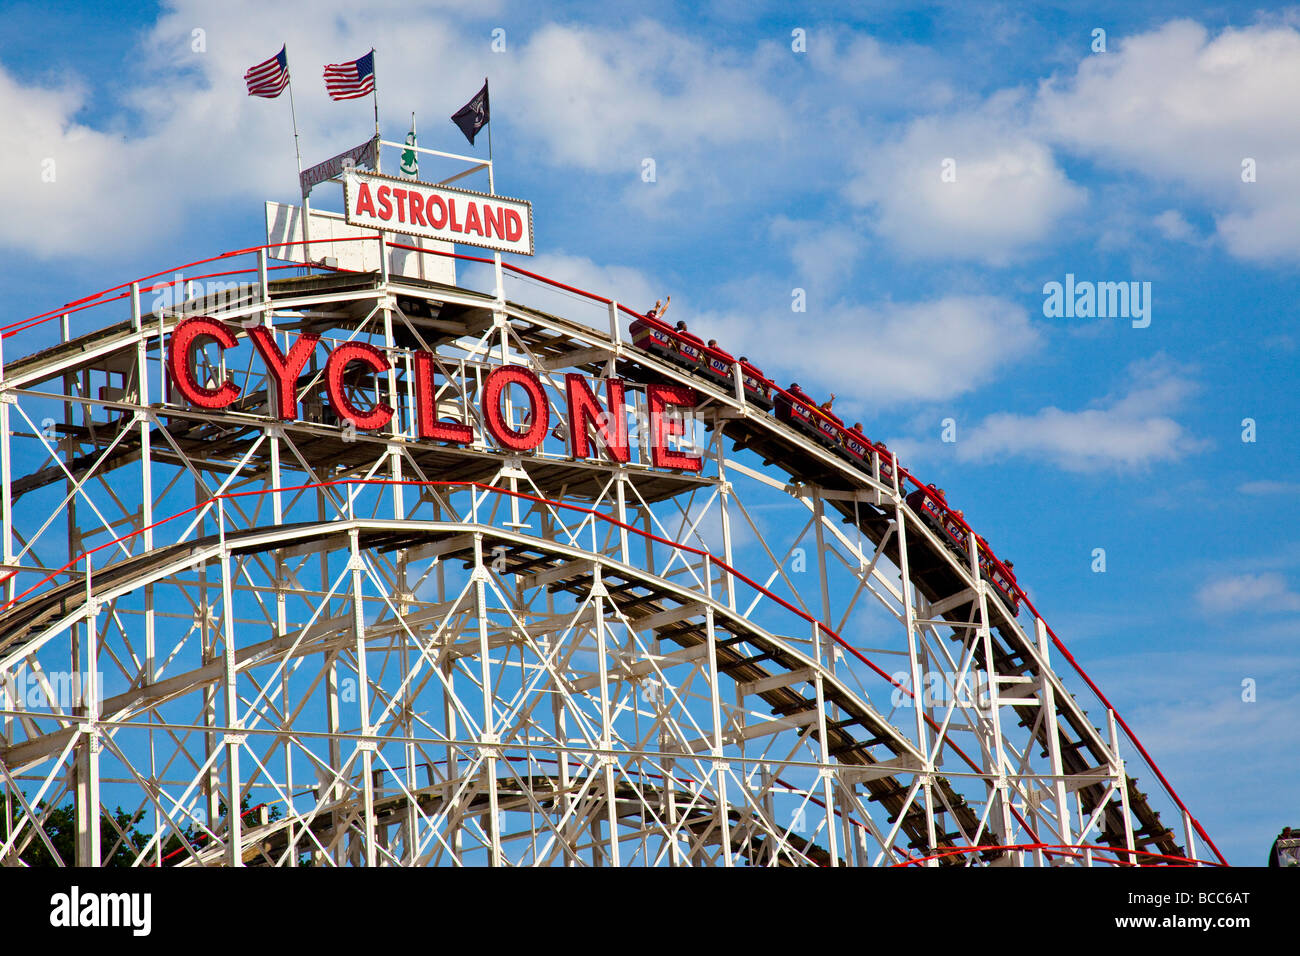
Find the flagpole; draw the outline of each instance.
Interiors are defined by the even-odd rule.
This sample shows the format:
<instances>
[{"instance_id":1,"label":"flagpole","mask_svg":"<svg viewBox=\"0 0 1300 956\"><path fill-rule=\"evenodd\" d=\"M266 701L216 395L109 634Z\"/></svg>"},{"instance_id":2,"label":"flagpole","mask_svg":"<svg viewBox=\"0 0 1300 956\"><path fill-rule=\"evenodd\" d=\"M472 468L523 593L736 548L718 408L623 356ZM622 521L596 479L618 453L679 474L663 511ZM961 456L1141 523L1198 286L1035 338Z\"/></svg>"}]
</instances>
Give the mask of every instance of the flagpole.
<instances>
[{"instance_id":1,"label":"flagpole","mask_svg":"<svg viewBox=\"0 0 1300 956\"><path fill-rule=\"evenodd\" d=\"M377 99L377 69L373 46L370 51L372 59L372 100L374 108L376 151L376 173L382 173L379 141L381 137Z\"/></svg>"},{"instance_id":2,"label":"flagpole","mask_svg":"<svg viewBox=\"0 0 1300 956\"><path fill-rule=\"evenodd\" d=\"M488 77L485 76L484 86L489 113L489 120L487 124L489 139L489 161L488 165L489 179L489 193L495 197L495 187L492 142L492 130L490 116L490 91ZM504 307L504 290L502 260L500 251L494 250L494 267L496 287L496 296L499 303Z\"/></svg>"},{"instance_id":3,"label":"flagpole","mask_svg":"<svg viewBox=\"0 0 1300 956\"><path fill-rule=\"evenodd\" d=\"M489 136L489 169L490 193L495 196L494 185L494 168L492 162L493 155L492 144L492 130L490 120L490 90L488 84L488 78L485 76L485 90L487 94L486 98L489 106L489 121L487 124Z\"/></svg>"},{"instance_id":4,"label":"flagpole","mask_svg":"<svg viewBox=\"0 0 1300 956\"><path fill-rule=\"evenodd\" d=\"M426 279L425 272L424 236L411 236L420 251L418 255L418 270L420 279ZM412 111L410 140L417 141L415 111ZM415 172L410 175L413 180L418 181L418 154L412 150L412 155L414 159ZM410 142L411 147L416 147L417 142ZM406 173L405 169L399 166L399 171Z\"/></svg>"},{"instance_id":5,"label":"flagpole","mask_svg":"<svg viewBox=\"0 0 1300 956\"><path fill-rule=\"evenodd\" d=\"M310 208L308 196L302 189L302 168L299 135L296 119L296 110L292 88L292 73L290 70L287 84L291 107L291 116L293 124L298 176L298 186L303 204L304 259L309 268L311 263L310 250ZM287 44L285 48L286 68L288 62L287 49Z\"/></svg>"}]
</instances>

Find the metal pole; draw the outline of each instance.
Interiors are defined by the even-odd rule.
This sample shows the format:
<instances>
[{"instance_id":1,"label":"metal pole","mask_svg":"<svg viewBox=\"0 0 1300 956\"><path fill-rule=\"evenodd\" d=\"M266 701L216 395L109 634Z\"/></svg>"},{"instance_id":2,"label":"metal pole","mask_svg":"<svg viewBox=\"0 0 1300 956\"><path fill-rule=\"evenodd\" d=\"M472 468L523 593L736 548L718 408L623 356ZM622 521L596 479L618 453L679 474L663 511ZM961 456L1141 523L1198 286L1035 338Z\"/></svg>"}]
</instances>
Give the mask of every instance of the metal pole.
<instances>
[{"instance_id":1,"label":"metal pole","mask_svg":"<svg viewBox=\"0 0 1300 956\"><path fill-rule=\"evenodd\" d=\"M304 189L301 176L302 170L301 155L299 141L299 133L296 120L296 111L292 88L292 78L291 73L287 85L289 92L294 133L295 148L298 176L298 187L303 203L304 258L307 264L311 264L310 245L310 220L309 189ZM286 49L286 63L287 61L287 47Z\"/></svg>"},{"instance_id":2,"label":"metal pole","mask_svg":"<svg viewBox=\"0 0 1300 956\"><path fill-rule=\"evenodd\" d=\"M495 295L499 309L504 309L505 300L504 295L502 261L500 251L494 251ZM495 196L495 185L492 140L492 130L490 116L490 91L488 93L489 120L486 124L488 130L489 144L489 157L488 166L490 195ZM485 92L488 88L488 78L485 76Z\"/></svg>"},{"instance_id":3,"label":"metal pole","mask_svg":"<svg viewBox=\"0 0 1300 956\"><path fill-rule=\"evenodd\" d=\"M374 48L372 47L370 51L372 59L372 100L374 107L375 131L377 139L380 135L379 113L377 103L377 69L375 65L378 59L374 57ZM379 151L377 147L376 152L376 163L377 167L376 172L381 171L378 169L379 159Z\"/></svg>"}]
</instances>

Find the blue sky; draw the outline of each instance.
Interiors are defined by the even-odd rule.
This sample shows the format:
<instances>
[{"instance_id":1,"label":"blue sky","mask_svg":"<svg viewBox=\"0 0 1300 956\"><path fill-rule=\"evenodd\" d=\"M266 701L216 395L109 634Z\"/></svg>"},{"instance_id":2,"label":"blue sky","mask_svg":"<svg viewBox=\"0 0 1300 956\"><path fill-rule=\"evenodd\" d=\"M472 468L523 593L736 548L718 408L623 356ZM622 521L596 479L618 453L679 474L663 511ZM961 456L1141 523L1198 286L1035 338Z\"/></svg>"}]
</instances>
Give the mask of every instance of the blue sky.
<instances>
[{"instance_id":1,"label":"blue sky","mask_svg":"<svg viewBox=\"0 0 1300 956\"><path fill-rule=\"evenodd\" d=\"M376 47L384 132L399 139L414 109L425 146L469 150L447 118L490 75L499 191L534 201L539 272L640 305L671 292L675 316L757 359L775 379L838 395L837 410L889 441L913 470L934 480L1018 571L1040 609L1124 714L1232 862L1258 864L1282 825L1300 825L1292 796L1300 785L1300 574L1296 299L1300 269L1300 7L1176 3L1002 4L637 4L347 4L330 0L302 8L252 3L5 3L0 41L0 230L7 323L133 276L261 241L261 200L292 200L295 182L287 103L244 96L241 73L288 41L305 160L313 162L365 139L372 123L369 101L329 103L318 70ZM1080 280L1151 283L1151 323L1044 316L1044 285L1070 274ZM56 159L57 182L40 182L44 159ZM807 313L791 312L793 289L806 291ZM1106 573L1092 572L1094 548L1106 549ZM941 442L943 419L954 419L957 441ZM1242 441L1244 418L1255 419L1256 441ZM1244 679L1256 681L1256 700L1241 699ZM655 182L642 181L645 159L655 160ZM500 27L506 50L490 49Z\"/></svg>"}]
</instances>

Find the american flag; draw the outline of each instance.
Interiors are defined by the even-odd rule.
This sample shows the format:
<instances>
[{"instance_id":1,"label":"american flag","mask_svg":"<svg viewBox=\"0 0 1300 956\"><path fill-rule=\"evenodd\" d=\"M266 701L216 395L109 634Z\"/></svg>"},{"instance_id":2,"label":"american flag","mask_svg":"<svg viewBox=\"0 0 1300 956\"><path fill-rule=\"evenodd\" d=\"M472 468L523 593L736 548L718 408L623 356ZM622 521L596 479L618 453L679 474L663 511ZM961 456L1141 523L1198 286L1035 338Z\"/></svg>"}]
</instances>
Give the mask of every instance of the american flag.
<instances>
[{"instance_id":1,"label":"american flag","mask_svg":"<svg viewBox=\"0 0 1300 956\"><path fill-rule=\"evenodd\" d=\"M358 98L370 94L374 91L374 51L372 50L357 60L344 63L327 65L324 69L324 77L329 95L335 101Z\"/></svg>"},{"instance_id":2,"label":"american flag","mask_svg":"<svg viewBox=\"0 0 1300 956\"><path fill-rule=\"evenodd\" d=\"M286 48L282 47L281 51L271 58L250 68L244 75L248 88L249 95L275 99L284 90L289 81Z\"/></svg>"}]
</instances>

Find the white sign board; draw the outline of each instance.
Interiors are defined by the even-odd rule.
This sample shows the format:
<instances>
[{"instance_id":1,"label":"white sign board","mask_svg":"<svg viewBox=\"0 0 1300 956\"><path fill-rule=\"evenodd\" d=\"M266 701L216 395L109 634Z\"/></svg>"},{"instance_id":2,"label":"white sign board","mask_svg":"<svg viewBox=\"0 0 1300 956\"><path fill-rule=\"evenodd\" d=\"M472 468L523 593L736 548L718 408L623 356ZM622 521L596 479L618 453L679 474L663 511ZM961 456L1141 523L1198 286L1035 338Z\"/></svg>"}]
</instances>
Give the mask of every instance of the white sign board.
<instances>
[{"instance_id":1,"label":"white sign board","mask_svg":"<svg viewBox=\"0 0 1300 956\"><path fill-rule=\"evenodd\" d=\"M380 270L379 247L374 230L349 226L341 214L312 210L310 216L310 257L305 252L302 206L266 202L267 244L285 244L272 251L276 258L298 262L329 260L338 268L360 272L371 272ZM437 255L433 251L452 253L453 244L420 238L396 238L405 245L420 246L431 251L423 252L388 247L389 274L425 279L449 285L456 285L455 260L448 255Z\"/></svg>"},{"instance_id":2,"label":"white sign board","mask_svg":"<svg viewBox=\"0 0 1300 956\"><path fill-rule=\"evenodd\" d=\"M526 201L370 173L354 172L344 178L346 221L351 225L425 237L525 255L533 255L532 206Z\"/></svg>"}]
</instances>

